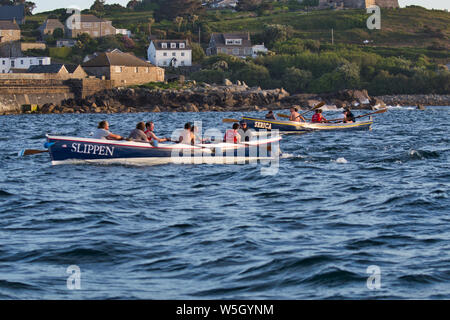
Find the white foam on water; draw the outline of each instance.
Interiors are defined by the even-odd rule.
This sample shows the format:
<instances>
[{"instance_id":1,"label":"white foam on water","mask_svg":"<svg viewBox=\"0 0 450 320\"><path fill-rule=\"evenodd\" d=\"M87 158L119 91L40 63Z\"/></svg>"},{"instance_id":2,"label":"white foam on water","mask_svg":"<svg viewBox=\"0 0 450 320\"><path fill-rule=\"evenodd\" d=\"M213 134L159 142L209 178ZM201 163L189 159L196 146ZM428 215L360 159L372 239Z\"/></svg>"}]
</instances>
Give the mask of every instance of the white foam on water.
<instances>
[{"instance_id":1,"label":"white foam on water","mask_svg":"<svg viewBox=\"0 0 450 320\"><path fill-rule=\"evenodd\" d=\"M345 164L349 162L343 157L339 157L341 158L337 158L336 160L333 160L337 163Z\"/></svg>"}]
</instances>

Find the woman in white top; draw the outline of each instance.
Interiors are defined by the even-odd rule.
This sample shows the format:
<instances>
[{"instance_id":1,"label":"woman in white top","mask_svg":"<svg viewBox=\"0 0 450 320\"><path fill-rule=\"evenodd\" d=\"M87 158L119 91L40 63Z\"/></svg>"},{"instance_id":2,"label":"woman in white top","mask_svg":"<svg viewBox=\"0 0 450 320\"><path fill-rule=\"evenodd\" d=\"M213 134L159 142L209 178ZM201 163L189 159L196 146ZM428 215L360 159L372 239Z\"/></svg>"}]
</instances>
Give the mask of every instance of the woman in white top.
<instances>
[{"instance_id":1,"label":"woman in white top","mask_svg":"<svg viewBox=\"0 0 450 320\"><path fill-rule=\"evenodd\" d=\"M193 144L193 143L195 140L195 138L191 130L191 125L190 123L186 123L184 127L184 129L179 138L179 139L178 143L189 144Z\"/></svg>"}]
</instances>

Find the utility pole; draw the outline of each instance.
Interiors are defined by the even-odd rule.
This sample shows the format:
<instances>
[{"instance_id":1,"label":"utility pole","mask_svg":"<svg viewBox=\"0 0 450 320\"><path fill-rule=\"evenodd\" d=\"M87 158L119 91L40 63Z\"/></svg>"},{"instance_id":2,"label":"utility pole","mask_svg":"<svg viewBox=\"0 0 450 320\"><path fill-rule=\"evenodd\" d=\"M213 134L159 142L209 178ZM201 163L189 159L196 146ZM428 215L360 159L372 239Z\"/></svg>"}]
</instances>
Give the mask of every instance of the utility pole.
<instances>
[{"instance_id":1,"label":"utility pole","mask_svg":"<svg viewBox=\"0 0 450 320\"><path fill-rule=\"evenodd\" d=\"M332 45L334 45L334 30L332 27L331 31L332 41Z\"/></svg>"},{"instance_id":2,"label":"utility pole","mask_svg":"<svg viewBox=\"0 0 450 320\"><path fill-rule=\"evenodd\" d=\"M199 41L198 42L200 46L201 44L201 30L199 26L198 34L199 34L198 38L199 36Z\"/></svg>"}]
</instances>

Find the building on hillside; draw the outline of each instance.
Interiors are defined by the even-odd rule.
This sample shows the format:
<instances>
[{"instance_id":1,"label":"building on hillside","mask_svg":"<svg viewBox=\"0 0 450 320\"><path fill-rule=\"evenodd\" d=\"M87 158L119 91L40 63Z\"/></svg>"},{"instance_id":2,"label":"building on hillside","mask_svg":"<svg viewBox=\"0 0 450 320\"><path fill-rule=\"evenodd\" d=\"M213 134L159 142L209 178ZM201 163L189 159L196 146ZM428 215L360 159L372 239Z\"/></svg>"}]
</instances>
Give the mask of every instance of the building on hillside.
<instances>
[{"instance_id":1,"label":"building on hillside","mask_svg":"<svg viewBox=\"0 0 450 320\"><path fill-rule=\"evenodd\" d=\"M228 8L232 8L232 9L236 8L239 1L237 0L214 0L209 3L209 7L214 8L223 9Z\"/></svg>"},{"instance_id":2,"label":"building on hillside","mask_svg":"<svg viewBox=\"0 0 450 320\"><path fill-rule=\"evenodd\" d=\"M4 20L13 21L20 25L24 23L25 23L25 7L22 3L21 5L8 5L0 6L0 20Z\"/></svg>"},{"instance_id":3,"label":"building on hillside","mask_svg":"<svg viewBox=\"0 0 450 320\"><path fill-rule=\"evenodd\" d=\"M74 47L76 45L77 41L78 40L72 39L61 39L56 41L56 45L58 48L65 47Z\"/></svg>"},{"instance_id":4,"label":"building on hillside","mask_svg":"<svg viewBox=\"0 0 450 320\"><path fill-rule=\"evenodd\" d=\"M47 35L52 35L53 33L56 29L61 29L64 33L65 28L63 24L57 19L47 19L38 29L40 32L42 37L46 36Z\"/></svg>"},{"instance_id":5,"label":"building on hillside","mask_svg":"<svg viewBox=\"0 0 450 320\"><path fill-rule=\"evenodd\" d=\"M51 65L51 57L13 57L11 58L0 58L0 73L10 73L13 69L20 70L28 70L30 67L37 66Z\"/></svg>"},{"instance_id":6,"label":"building on hillside","mask_svg":"<svg viewBox=\"0 0 450 320\"><path fill-rule=\"evenodd\" d=\"M252 46L252 57L254 57L254 58L261 54L265 54L269 51L268 50L264 45L264 43L260 45L256 45Z\"/></svg>"},{"instance_id":7,"label":"building on hillside","mask_svg":"<svg viewBox=\"0 0 450 320\"><path fill-rule=\"evenodd\" d=\"M80 65L51 64L49 65L43 65L33 66L29 68L26 72L28 74L43 74L46 78L51 79L58 79L62 80L75 79L83 79L88 77L88 75Z\"/></svg>"},{"instance_id":8,"label":"building on hillside","mask_svg":"<svg viewBox=\"0 0 450 320\"><path fill-rule=\"evenodd\" d=\"M130 38L132 37L132 35L131 31L130 31L126 29L116 29L116 34L119 34L124 35Z\"/></svg>"},{"instance_id":9,"label":"building on hillside","mask_svg":"<svg viewBox=\"0 0 450 320\"><path fill-rule=\"evenodd\" d=\"M213 33L211 36L210 42L206 52L207 55L226 54L244 58L247 57L251 57L259 51L263 51L267 52L264 45L260 45L252 46L250 35L247 31L243 33Z\"/></svg>"},{"instance_id":10,"label":"building on hillside","mask_svg":"<svg viewBox=\"0 0 450 320\"><path fill-rule=\"evenodd\" d=\"M368 8L374 5L376 5L382 8L399 8L398 0L319 0L319 8L345 8L364 9Z\"/></svg>"},{"instance_id":11,"label":"building on hillside","mask_svg":"<svg viewBox=\"0 0 450 320\"><path fill-rule=\"evenodd\" d=\"M3 43L13 41L20 41L21 37L21 31L17 23L14 21L1 20L0 23L0 43Z\"/></svg>"},{"instance_id":12,"label":"building on hillside","mask_svg":"<svg viewBox=\"0 0 450 320\"><path fill-rule=\"evenodd\" d=\"M155 66L150 63L140 59L133 55L128 53L116 52L108 52L100 54L94 58L82 64L83 68L89 75L108 80L113 80L116 86L129 85L143 84L151 82L160 82L164 81L164 69Z\"/></svg>"},{"instance_id":13,"label":"building on hillside","mask_svg":"<svg viewBox=\"0 0 450 320\"><path fill-rule=\"evenodd\" d=\"M75 38L79 35L85 33L89 34L91 37L95 38L107 36L116 34L116 28L112 26L112 22L109 20L104 20L93 15L85 14L80 15L80 19L79 23L72 18L67 18L65 26L66 36L70 38Z\"/></svg>"},{"instance_id":14,"label":"building on hillside","mask_svg":"<svg viewBox=\"0 0 450 320\"><path fill-rule=\"evenodd\" d=\"M188 40L152 40L148 48L147 57L150 62L155 65L159 67L169 67L192 66L192 49Z\"/></svg>"}]
</instances>

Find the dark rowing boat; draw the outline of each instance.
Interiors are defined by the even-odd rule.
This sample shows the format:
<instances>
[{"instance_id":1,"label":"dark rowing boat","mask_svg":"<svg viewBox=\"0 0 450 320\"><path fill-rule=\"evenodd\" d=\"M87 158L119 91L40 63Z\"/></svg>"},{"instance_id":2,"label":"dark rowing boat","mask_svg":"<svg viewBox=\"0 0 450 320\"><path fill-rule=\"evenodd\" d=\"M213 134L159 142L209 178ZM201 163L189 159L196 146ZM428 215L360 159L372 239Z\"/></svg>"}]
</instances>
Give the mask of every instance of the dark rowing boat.
<instances>
[{"instance_id":1,"label":"dark rowing boat","mask_svg":"<svg viewBox=\"0 0 450 320\"><path fill-rule=\"evenodd\" d=\"M279 146L280 136L258 139L240 144L222 143L191 145L181 144L160 144L156 147L146 143L123 141L116 141L101 139L84 138L47 135L47 147L53 164L78 163L110 163L143 164L187 163L196 164L206 163L223 164L243 163L251 161L268 160L279 155Z\"/></svg>"}]
</instances>

